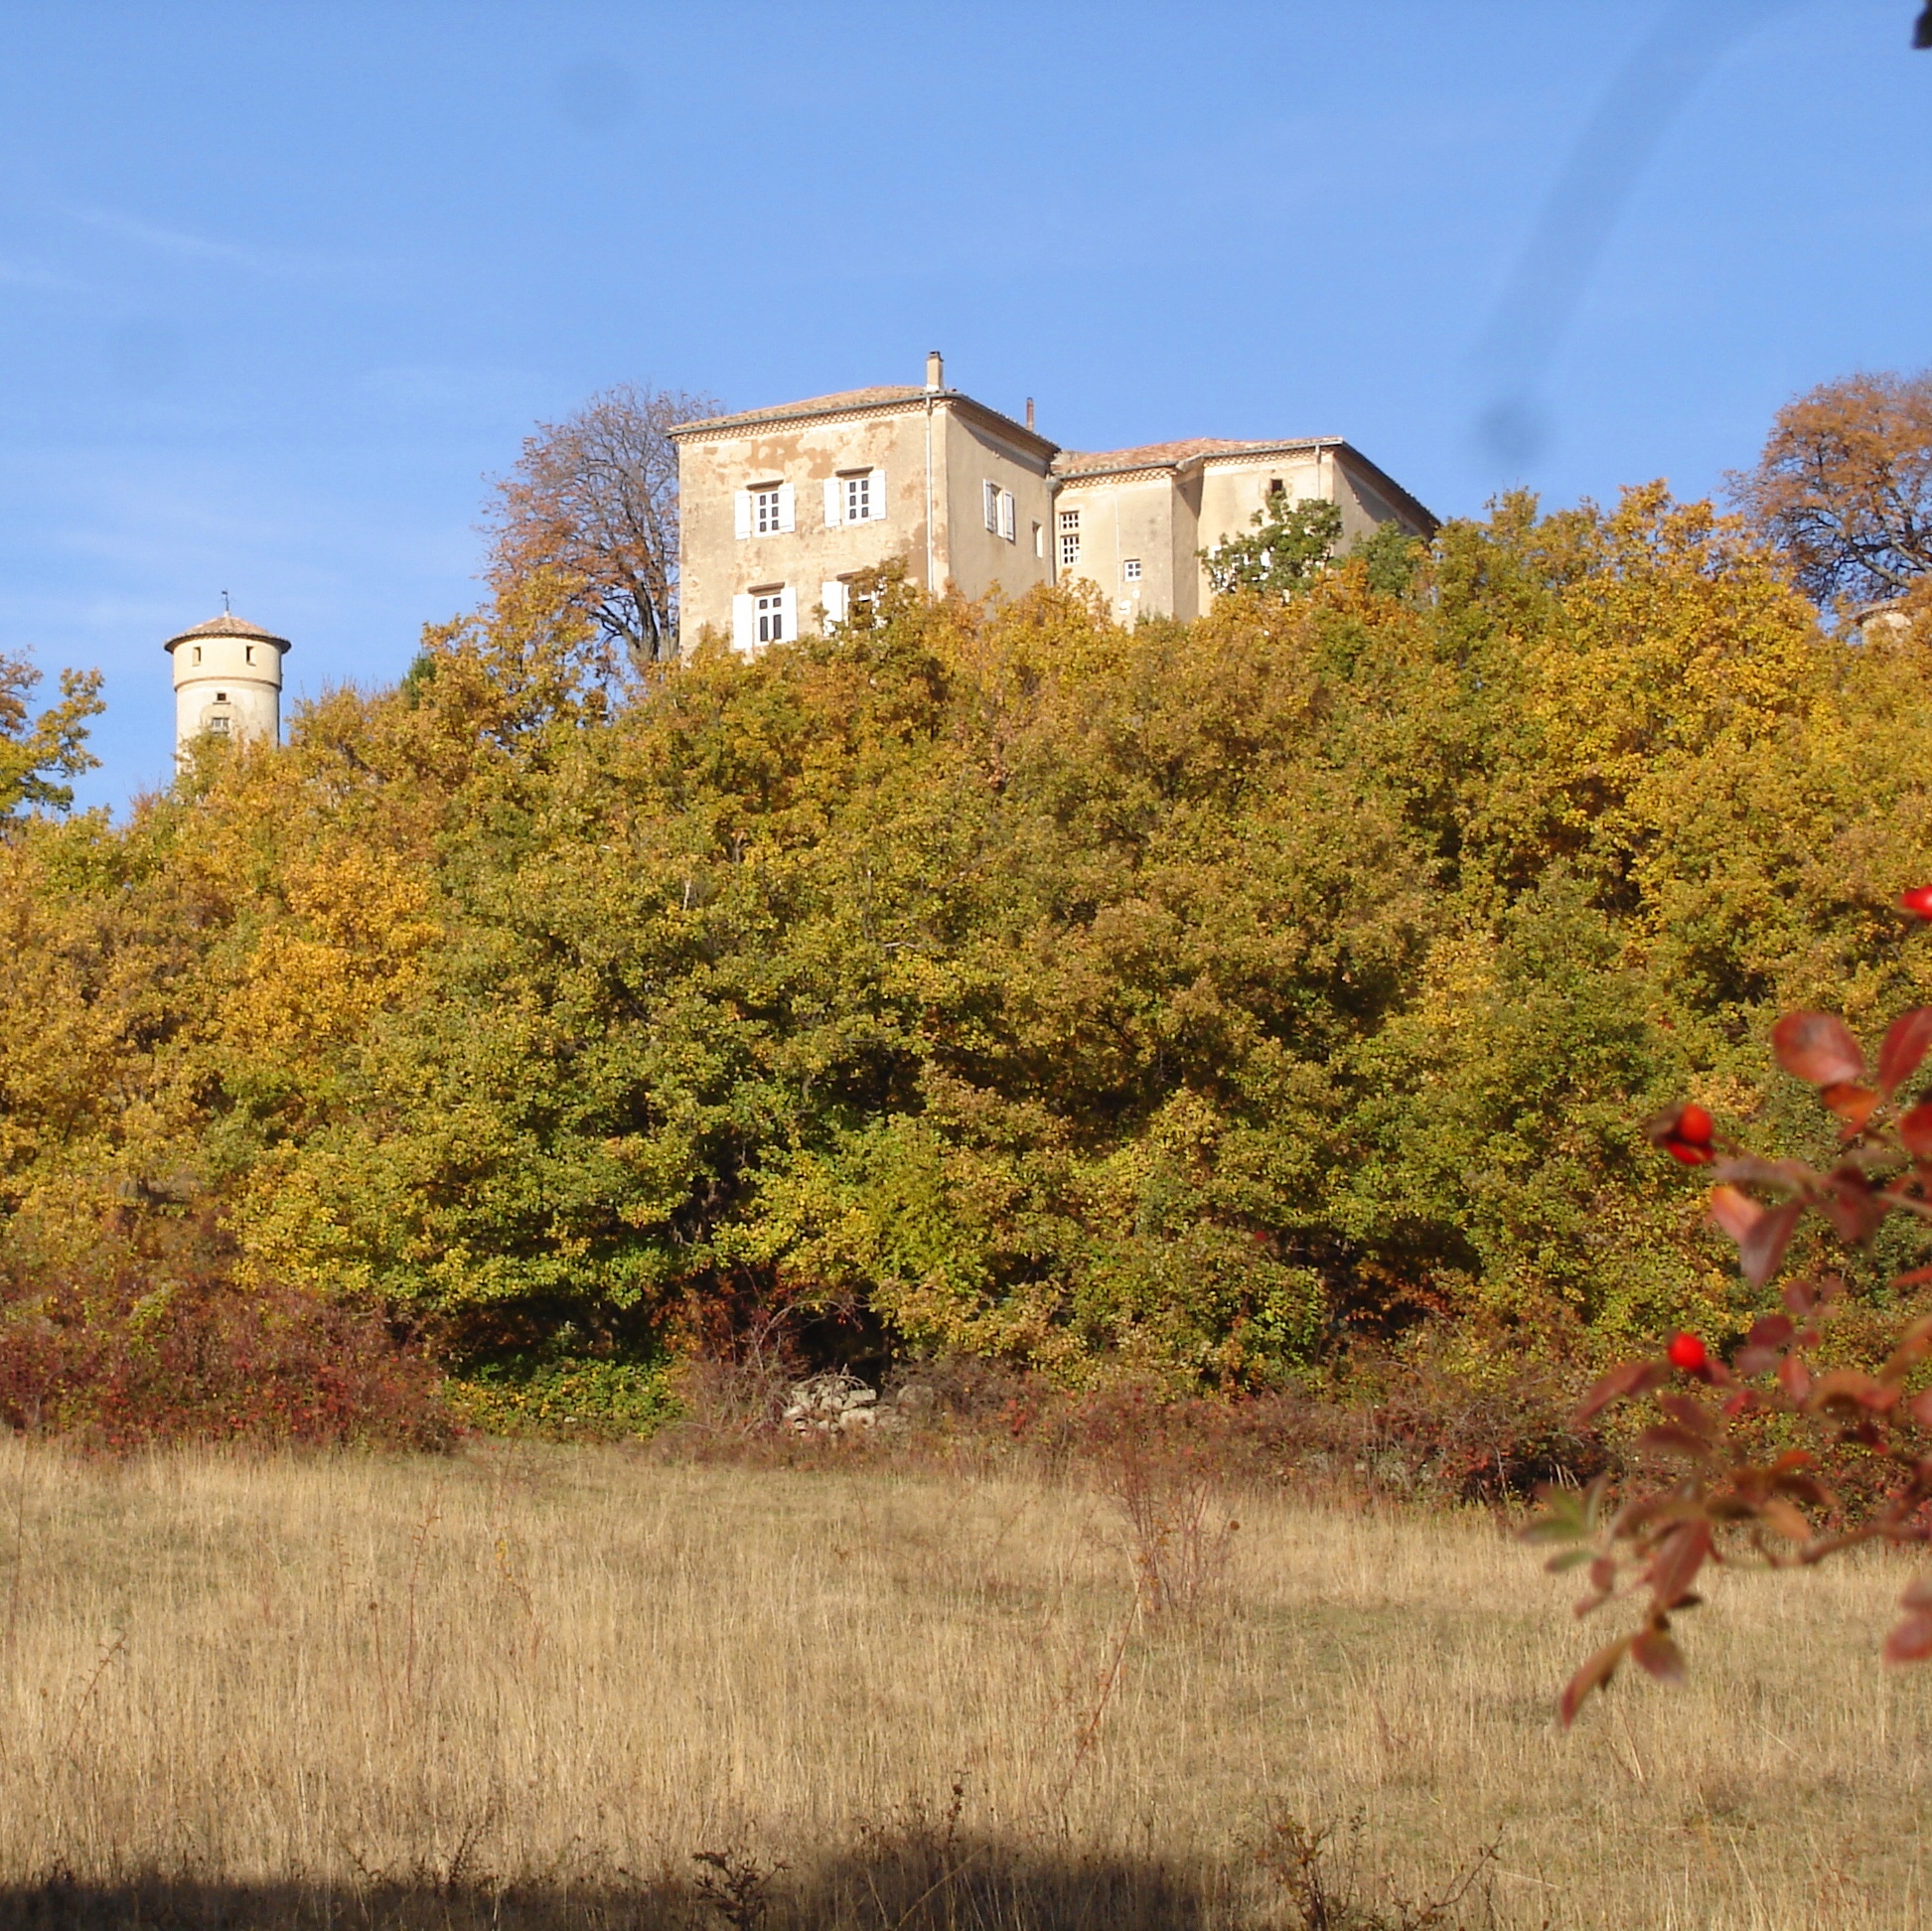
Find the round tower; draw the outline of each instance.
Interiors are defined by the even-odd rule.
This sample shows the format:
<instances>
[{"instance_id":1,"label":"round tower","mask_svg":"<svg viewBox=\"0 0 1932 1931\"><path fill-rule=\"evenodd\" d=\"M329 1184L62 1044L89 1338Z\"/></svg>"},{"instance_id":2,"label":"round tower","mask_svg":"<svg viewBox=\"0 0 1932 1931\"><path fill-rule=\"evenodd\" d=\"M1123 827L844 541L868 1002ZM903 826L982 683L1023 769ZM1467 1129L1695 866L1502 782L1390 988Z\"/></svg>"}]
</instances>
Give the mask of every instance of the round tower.
<instances>
[{"instance_id":1,"label":"round tower","mask_svg":"<svg viewBox=\"0 0 1932 1931\"><path fill-rule=\"evenodd\" d=\"M165 647L173 659L178 757L192 739L206 732L278 744L283 655L291 648L290 643L225 612L169 640Z\"/></svg>"}]
</instances>

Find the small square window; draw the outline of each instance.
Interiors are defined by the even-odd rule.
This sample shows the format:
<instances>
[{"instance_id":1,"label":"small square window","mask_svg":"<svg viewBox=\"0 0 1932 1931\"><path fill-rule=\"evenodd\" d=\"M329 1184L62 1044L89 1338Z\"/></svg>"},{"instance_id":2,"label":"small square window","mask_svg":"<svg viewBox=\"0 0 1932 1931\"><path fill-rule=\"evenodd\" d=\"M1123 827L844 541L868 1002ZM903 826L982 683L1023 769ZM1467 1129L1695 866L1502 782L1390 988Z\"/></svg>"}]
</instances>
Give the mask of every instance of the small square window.
<instances>
[{"instance_id":1,"label":"small square window","mask_svg":"<svg viewBox=\"0 0 1932 1931\"><path fill-rule=\"evenodd\" d=\"M1059 539L1059 560L1062 569L1071 568L1079 562L1081 553L1081 538L1078 530L1067 531L1063 529Z\"/></svg>"},{"instance_id":2,"label":"small square window","mask_svg":"<svg viewBox=\"0 0 1932 1931\"><path fill-rule=\"evenodd\" d=\"M757 534L779 533L781 526L781 487L774 487L753 491L753 527Z\"/></svg>"},{"instance_id":3,"label":"small square window","mask_svg":"<svg viewBox=\"0 0 1932 1931\"><path fill-rule=\"evenodd\" d=\"M229 700L226 691L217 691L215 700L219 703L225 703Z\"/></svg>"},{"instance_id":4,"label":"small square window","mask_svg":"<svg viewBox=\"0 0 1932 1931\"><path fill-rule=\"evenodd\" d=\"M208 729L215 734L229 734L230 722L227 716L216 716L208 719Z\"/></svg>"},{"instance_id":5,"label":"small square window","mask_svg":"<svg viewBox=\"0 0 1932 1931\"><path fill-rule=\"evenodd\" d=\"M1079 532L1081 512L1077 509L1063 510L1059 513L1059 528L1064 532Z\"/></svg>"},{"instance_id":6,"label":"small square window","mask_svg":"<svg viewBox=\"0 0 1932 1931\"><path fill-rule=\"evenodd\" d=\"M872 520L875 514L873 503L873 473L869 471L859 475L846 476L842 479L843 493L843 520L849 523Z\"/></svg>"},{"instance_id":7,"label":"small square window","mask_svg":"<svg viewBox=\"0 0 1932 1931\"><path fill-rule=\"evenodd\" d=\"M1122 576L1126 582L1138 582L1141 578L1141 561L1136 557L1129 557L1122 561Z\"/></svg>"},{"instance_id":8,"label":"small square window","mask_svg":"<svg viewBox=\"0 0 1932 1931\"><path fill-rule=\"evenodd\" d=\"M755 605L757 642L762 645L782 642L784 638L784 594L781 590L757 595Z\"/></svg>"}]
</instances>

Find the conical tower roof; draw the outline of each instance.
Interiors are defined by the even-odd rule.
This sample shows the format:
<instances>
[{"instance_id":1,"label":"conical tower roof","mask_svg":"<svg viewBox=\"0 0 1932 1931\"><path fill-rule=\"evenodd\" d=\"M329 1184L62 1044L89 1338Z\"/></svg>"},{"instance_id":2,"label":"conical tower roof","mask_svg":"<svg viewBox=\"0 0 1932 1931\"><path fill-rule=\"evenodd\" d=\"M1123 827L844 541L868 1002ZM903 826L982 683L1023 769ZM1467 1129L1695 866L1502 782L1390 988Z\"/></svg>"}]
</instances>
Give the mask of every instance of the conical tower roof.
<instances>
[{"instance_id":1,"label":"conical tower roof","mask_svg":"<svg viewBox=\"0 0 1932 1931\"><path fill-rule=\"evenodd\" d=\"M285 652L292 648L289 640L279 637L228 612L224 611L213 618L168 640L164 648L172 653L178 645L195 640L215 638L234 638L271 644Z\"/></svg>"}]
</instances>

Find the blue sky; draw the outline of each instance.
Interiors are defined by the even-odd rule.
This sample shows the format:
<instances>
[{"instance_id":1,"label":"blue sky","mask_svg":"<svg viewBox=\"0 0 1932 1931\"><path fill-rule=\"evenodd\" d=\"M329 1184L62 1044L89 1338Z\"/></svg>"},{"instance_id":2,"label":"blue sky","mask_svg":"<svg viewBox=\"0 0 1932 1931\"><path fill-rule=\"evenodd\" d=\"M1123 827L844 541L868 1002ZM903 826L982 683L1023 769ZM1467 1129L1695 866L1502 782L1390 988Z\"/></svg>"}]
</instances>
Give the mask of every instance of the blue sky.
<instances>
[{"instance_id":1,"label":"blue sky","mask_svg":"<svg viewBox=\"0 0 1932 1931\"><path fill-rule=\"evenodd\" d=\"M394 678L424 624L473 602L482 501L532 424L623 378L708 391L740 406L878 381L916 381L936 345L955 383L1079 448L1196 435L1345 434L1441 514L1469 513L1513 481L1562 503L1662 474L1692 495L1750 459L1781 399L1837 372L1932 364L1932 56L1907 49L1914 0L1274 0L1266 5L551 4L250 0L246 5L3 1L0 71L0 650L103 668L110 702L85 800L114 804L167 776L171 710L162 641L221 604L293 637L291 688Z\"/></svg>"}]
</instances>

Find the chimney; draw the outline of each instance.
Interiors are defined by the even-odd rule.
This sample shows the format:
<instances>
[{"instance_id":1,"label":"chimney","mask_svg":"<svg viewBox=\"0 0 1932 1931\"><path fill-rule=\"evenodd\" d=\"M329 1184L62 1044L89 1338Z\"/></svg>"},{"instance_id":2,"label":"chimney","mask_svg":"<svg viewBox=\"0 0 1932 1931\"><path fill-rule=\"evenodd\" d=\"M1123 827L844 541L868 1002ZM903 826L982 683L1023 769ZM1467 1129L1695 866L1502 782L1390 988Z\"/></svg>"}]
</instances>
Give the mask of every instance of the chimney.
<instances>
[{"instance_id":1,"label":"chimney","mask_svg":"<svg viewBox=\"0 0 1932 1931\"><path fill-rule=\"evenodd\" d=\"M1025 407L1025 426L1030 431L1035 430L1035 402L1033 397L1027 396Z\"/></svg>"},{"instance_id":2,"label":"chimney","mask_svg":"<svg viewBox=\"0 0 1932 1931\"><path fill-rule=\"evenodd\" d=\"M926 386L929 391L939 391L945 387L943 358L940 352L936 350L928 353L926 368Z\"/></svg>"}]
</instances>

